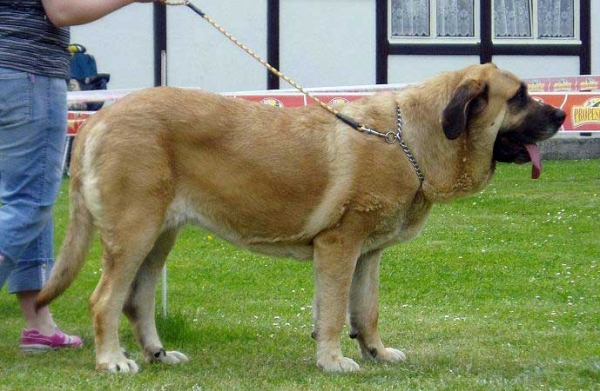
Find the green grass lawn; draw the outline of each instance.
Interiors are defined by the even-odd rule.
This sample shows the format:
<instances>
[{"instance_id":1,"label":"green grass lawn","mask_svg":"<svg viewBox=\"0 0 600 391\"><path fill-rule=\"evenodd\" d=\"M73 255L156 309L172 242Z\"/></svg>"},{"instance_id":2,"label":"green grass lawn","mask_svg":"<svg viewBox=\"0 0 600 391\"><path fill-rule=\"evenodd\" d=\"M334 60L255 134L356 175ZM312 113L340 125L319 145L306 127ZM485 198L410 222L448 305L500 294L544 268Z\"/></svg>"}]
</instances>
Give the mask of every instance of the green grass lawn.
<instances>
[{"instance_id":1,"label":"green grass lawn","mask_svg":"<svg viewBox=\"0 0 600 391\"><path fill-rule=\"evenodd\" d=\"M15 390L429 390L600 390L600 161L546 162L541 180L530 180L530 166L500 165L494 183L482 193L447 205L436 206L422 235L410 243L388 249L382 262L380 328L385 344L405 351L408 361L398 365L377 364L361 360L353 341L343 338L344 354L358 361L363 371L345 375L323 373L316 368L311 313L313 289L312 264L268 258L235 248L199 228L185 228L172 254L168 267L169 317L157 319L165 347L182 351L190 357L190 363L173 367L142 363L139 375L110 375L94 371L93 333L86 303L101 273L99 244L95 243L84 269L69 290L51 306L62 329L84 336L84 349L23 356L17 348L23 322L14 297L3 292L0 297L0 389ZM68 212L66 180L56 208L57 244L62 241ZM141 355L124 318L121 325L121 342L136 358Z\"/></svg>"}]
</instances>

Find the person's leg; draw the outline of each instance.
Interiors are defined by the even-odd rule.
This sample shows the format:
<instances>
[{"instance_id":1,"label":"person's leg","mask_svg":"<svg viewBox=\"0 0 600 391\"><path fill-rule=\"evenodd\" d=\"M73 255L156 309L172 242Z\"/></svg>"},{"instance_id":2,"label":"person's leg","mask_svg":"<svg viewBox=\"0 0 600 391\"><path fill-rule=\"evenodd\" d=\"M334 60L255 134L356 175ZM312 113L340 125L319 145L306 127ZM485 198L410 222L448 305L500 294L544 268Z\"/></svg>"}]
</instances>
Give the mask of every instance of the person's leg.
<instances>
[{"instance_id":1,"label":"person's leg","mask_svg":"<svg viewBox=\"0 0 600 391\"><path fill-rule=\"evenodd\" d=\"M32 352L70 347L78 347L82 346L82 341L80 337L66 335L55 325L48 307L44 307L36 311L35 304L35 299L39 291L23 291L16 294L24 317L28 328L22 330L20 347L22 351L27 351Z\"/></svg>"},{"instance_id":2,"label":"person's leg","mask_svg":"<svg viewBox=\"0 0 600 391\"><path fill-rule=\"evenodd\" d=\"M35 352L47 350L82 346L82 339L78 336L71 336L63 333L54 322L48 306L36 310L35 305L35 299L39 290L32 290L30 291L21 291L16 293L17 298L24 318L26 322L26 329L22 330L21 334L20 349L25 352Z\"/></svg>"},{"instance_id":3,"label":"person's leg","mask_svg":"<svg viewBox=\"0 0 600 391\"><path fill-rule=\"evenodd\" d=\"M0 101L6 102L0 110L0 253L4 259L0 265L0 287L8 278L9 292L16 294L29 330L23 330L21 345L45 347L81 346L81 339L63 335L54 324L48 308L36 311L34 305L35 296L45 283L54 262L52 208L61 183L61 167L66 129L66 82L59 79L37 76L0 67Z\"/></svg>"},{"instance_id":4,"label":"person's leg","mask_svg":"<svg viewBox=\"0 0 600 391\"><path fill-rule=\"evenodd\" d=\"M0 68L0 99L3 103L0 113L0 253L9 261L52 261L54 257L53 250L53 229L47 225L52 223L52 208L61 183L61 165L66 133L66 86L64 80L31 75L26 73Z\"/></svg>"},{"instance_id":5,"label":"person's leg","mask_svg":"<svg viewBox=\"0 0 600 391\"><path fill-rule=\"evenodd\" d=\"M5 260L4 256L0 254L0 287L2 287L6 279L10 279L9 290L15 292L26 323L26 329L37 330L44 335L51 335L55 333L56 326L53 320L48 307L44 307L36 311L35 306L35 297L47 279L51 268L52 262L48 261L36 262L19 262L15 263L9 260Z\"/></svg>"},{"instance_id":6,"label":"person's leg","mask_svg":"<svg viewBox=\"0 0 600 391\"><path fill-rule=\"evenodd\" d=\"M28 329L34 329L39 331L43 335L51 335L55 333L56 327L54 323L48 307L43 307L37 312L35 306L35 297L39 291L24 291L16 294L18 300Z\"/></svg>"},{"instance_id":7,"label":"person's leg","mask_svg":"<svg viewBox=\"0 0 600 391\"><path fill-rule=\"evenodd\" d=\"M42 308L37 312L35 308L35 297L48 279L54 262L52 258L48 253L52 251L53 233L53 229L52 214L47 214L43 230L22 253L21 258L16 264L9 279L8 290L11 293L15 293L23 314L26 324L27 329L37 330L44 335L52 335L55 331L56 326L47 307Z\"/></svg>"},{"instance_id":8,"label":"person's leg","mask_svg":"<svg viewBox=\"0 0 600 391\"><path fill-rule=\"evenodd\" d=\"M12 161L15 155L19 153L20 147L19 137L21 133L20 128L31 120L31 90L29 81L26 73L0 67L0 99L3 103L0 107L0 288L5 284L16 264L8 259L8 237L11 233L13 222L13 209L9 205L13 184L11 178L14 172Z\"/></svg>"}]
</instances>

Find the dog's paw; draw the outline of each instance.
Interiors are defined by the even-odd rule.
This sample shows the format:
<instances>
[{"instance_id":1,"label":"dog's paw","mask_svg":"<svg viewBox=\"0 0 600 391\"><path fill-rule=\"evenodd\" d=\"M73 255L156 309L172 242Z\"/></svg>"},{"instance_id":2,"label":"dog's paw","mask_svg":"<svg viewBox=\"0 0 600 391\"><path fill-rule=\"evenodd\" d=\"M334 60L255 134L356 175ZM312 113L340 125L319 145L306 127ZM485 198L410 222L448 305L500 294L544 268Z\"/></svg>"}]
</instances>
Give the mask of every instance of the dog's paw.
<instances>
[{"instance_id":1,"label":"dog's paw","mask_svg":"<svg viewBox=\"0 0 600 391\"><path fill-rule=\"evenodd\" d=\"M353 360L349 358L341 356L338 356L325 359L317 359L317 366L326 372L355 372L360 370L359 365Z\"/></svg>"},{"instance_id":2,"label":"dog's paw","mask_svg":"<svg viewBox=\"0 0 600 391\"><path fill-rule=\"evenodd\" d=\"M406 361L406 355L401 351L397 349L391 348L385 348L383 351L378 353L374 359L381 362L389 362L393 363Z\"/></svg>"},{"instance_id":3,"label":"dog's paw","mask_svg":"<svg viewBox=\"0 0 600 391\"><path fill-rule=\"evenodd\" d=\"M374 348L366 350L367 349L361 349L362 356L366 359L371 359L380 362L387 362L394 363L399 362L406 361L406 357L404 353L398 349L390 348L382 348L380 349Z\"/></svg>"},{"instance_id":4,"label":"dog's paw","mask_svg":"<svg viewBox=\"0 0 600 391\"><path fill-rule=\"evenodd\" d=\"M189 361L188 357L184 354L180 352L176 351L167 351L162 348L156 352L152 354L147 355L146 358L148 362L156 362L174 365Z\"/></svg>"},{"instance_id":5,"label":"dog's paw","mask_svg":"<svg viewBox=\"0 0 600 391\"><path fill-rule=\"evenodd\" d=\"M139 368L135 362L135 361L128 359L123 356L122 358L117 360L105 362L98 362L96 368L101 371L104 371L112 373L135 373L139 372Z\"/></svg>"},{"instance_id":6,"label":"dog's paw","mask_svg":"<svg viewBox=\"0 0 600 391\"><path fill-rule=\"evenodd\" d=\"M161 362L169 364L178 364L182 363L187 362L189 361L188 357L184 354L180 352L176 351L167 351L165 356Z\"/></svg>"}]
</instances>

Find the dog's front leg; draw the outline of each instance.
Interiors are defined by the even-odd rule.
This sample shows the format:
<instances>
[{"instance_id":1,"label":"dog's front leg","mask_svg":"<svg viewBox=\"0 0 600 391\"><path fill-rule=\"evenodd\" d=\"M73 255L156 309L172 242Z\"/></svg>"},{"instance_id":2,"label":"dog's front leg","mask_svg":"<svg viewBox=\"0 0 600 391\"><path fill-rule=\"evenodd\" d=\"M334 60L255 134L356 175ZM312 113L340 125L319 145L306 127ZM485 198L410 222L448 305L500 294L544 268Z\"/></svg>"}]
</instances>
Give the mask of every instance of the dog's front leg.
<instances>
[{"instance_id":1,"label":"dog's front leg","mask_svg":"<svg viewBox=\"0 0 600 391\"><path fill-rule=\"evenodd\" d=\"M360 369L357 363L351 359L343 356L340 344L340 337L345 321L348 302L348 297L353 273L360 251L360 245L345 237L340 231L323 233L314 240L315 301L314 305L315 329L313 335L317 342L317 366L325 371L334 372L343 372L356 371Z\"/></svg>"},{"instance_id":2,"label":"dog's front leg","mask_svg":"<svg viewBox=\"0 0 600 391\"><path fill-rule=\"evenodd\" d=\"M384 362L397 362L406 360L404 353L396 349L384 347L377 329L379 303L379 266L383 250L376 250L369 253L361 255L356 266L352 283L349 304L349 314L351 330L351 338L357 339L363 358L368 358Z\"/></svg>"}]
</instances>

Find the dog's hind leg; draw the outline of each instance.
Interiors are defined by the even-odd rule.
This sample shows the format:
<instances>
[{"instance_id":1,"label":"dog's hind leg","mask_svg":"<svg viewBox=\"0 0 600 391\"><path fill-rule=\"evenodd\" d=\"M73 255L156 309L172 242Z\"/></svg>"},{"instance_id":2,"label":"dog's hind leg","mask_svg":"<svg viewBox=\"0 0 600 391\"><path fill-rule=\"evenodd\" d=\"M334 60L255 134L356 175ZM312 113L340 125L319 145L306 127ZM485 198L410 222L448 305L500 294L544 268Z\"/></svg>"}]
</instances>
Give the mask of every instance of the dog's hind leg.
<instances>
[{"instance_id":1,"label":"dog's hind leg","mask_svg":"<svg viewBox=\"0 0 600 391\"><path fill-rule=\"evenodd\" d=\"M357 340L363 357L385 362L395 362L407 360L404 353L396 349L384 347L377 329L379 305L379 265L383 250L376 250L369 253L363 254L359 259L354 274L351 288L349 304L349 318L351 329L350 336Z\"/></svg>"},{"instance_id":2,"label":"dog's hind leg","mask_svg":"<svg viewBox=\"0 0 600 391\"><path fill-rule=\"evenodd\" d=\"M185 355L176 351L166 351L161 342L156 327L155 318L156 288L161 271L166 262L167 257L177 239L178 229L163 231L156 241L152 250L147 256L137 272L126 302L123 311L129 320L139 343L144 353L147 362L159 362L171 364L176 364L189 361Z\"/></svg>"},{"instance_id":3,"label":"dog's hind leg","mask_svg":"<svg viewBox=\"0 0 600 391\"><path fill-rule=\"evenodd\" d=\"M152 248L158 234L160 223L147 215L147 213L130 213L130 216L143 216L145 220L123 218L108 232L100 232L100 236L103 246L102 276L90 300L90 310L95 330L96 366L98 370L113 372L137 372L139 368L136 363L125 356L120 347L118 332L119 319L133 282L140 266Z\"/></svg>"}]
</instances>

